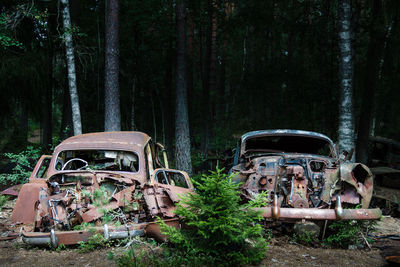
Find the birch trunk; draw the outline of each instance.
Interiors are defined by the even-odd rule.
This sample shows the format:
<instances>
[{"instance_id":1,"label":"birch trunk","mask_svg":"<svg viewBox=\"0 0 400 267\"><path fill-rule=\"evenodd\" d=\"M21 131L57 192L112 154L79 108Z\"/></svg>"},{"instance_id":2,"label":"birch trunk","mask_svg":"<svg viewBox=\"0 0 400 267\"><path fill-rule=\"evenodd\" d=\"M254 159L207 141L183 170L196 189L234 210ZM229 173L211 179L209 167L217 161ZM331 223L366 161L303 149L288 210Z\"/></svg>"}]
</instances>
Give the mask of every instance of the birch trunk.
<instances>
[{"instance_id":1,"label":"birch trunk","mask_svg":"<svg viewBox=\"0 0 400 267\"><path fill-rule=\"evenodd\" d=\"M353 64L352 55L351 32L351 11L350 0L339 0L339 16L338 20L339 28L339 70L340 92L339 115L339 127L338 131L339 147L340 153L344 150L350 151L354 146L354 128L353 105Z\"/></svg>"},{"instance_id":2,"label":"birch trunk","mask_svg":"<svg viewBox=\"0 0 400 267\"><path fill-rule=\"evenodd\" d=\"M187 97L187 92L185 72L185 40L186 36L185 29L185 16L186 16L184 0L176 0L176 15L177 37L177 56L176 79L176 101L175 144L175 150L176 168L187 172L191 176L192 170L190 148L190 140L188 116Z\"/></svg>"},{"instance_id":3,"label":"birch trunk","mask_svg":"<svg viewBox=\"0 0 400 267\"><path fill-rule=\"evenodd\" d=\"M72 37L71 26L71 22L69 10L69 0L61 0L63 5L63 9L62 13L63 15L64 35L64 39L66 51L66 55L68 74L68 82L71 101L72 113L73 126L74 130L74 135L82 134L81 116L80 112L79 99L77 90L75 66L74 49Z\"/></svg>"},{"instance_id":4,"label":"birch trunk","mask_svg":"<svg viewBox=\"0 0 400 267\"><path fill-rule=\"evenodd\" d=\"M121 131L120 101L119 86L119 8L119 0L107 0L105 34L106 43L105 48L106 52L105 57L105 126L104 124L105 131Z\"/></svg>"}]
</instances>

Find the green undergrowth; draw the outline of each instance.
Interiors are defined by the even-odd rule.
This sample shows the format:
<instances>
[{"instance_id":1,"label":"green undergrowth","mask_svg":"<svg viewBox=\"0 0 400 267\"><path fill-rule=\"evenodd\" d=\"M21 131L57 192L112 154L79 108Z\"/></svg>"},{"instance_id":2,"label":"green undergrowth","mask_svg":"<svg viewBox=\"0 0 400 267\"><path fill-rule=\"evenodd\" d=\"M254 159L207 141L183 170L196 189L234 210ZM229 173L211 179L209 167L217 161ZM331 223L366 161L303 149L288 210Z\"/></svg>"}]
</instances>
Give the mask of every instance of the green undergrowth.
<instances>
[{"instance_id":1,"label":"green undergrowth","mask_svg":"<svg viewBox=\"0 0 400 267\"><path fill-rule=\"evenodd\" d=\"M28 146L26 149L18 153L3 153L2 156L8 159L10 163L15 165L11 171L11 173L0 173L0 184L7 184L12 185L26 183L28 180L34 168L37 161L41 155L41 149L36 147L36 148L32 146Z\"/></svg>"},{"instance_id":2,"label":"green undergrowth","mask_svg":"<svg viewBox=\"0 0 400 267\"><path fill-rule=\"evenodd\" d=\"M0 208L4 206L7 201L9 200L9 196L4 195L0 195Z\"/></svg>"},{"instance_id":3,"label":"green undergrowth","mask_svg":"<svg viewBox=\"0 0 400 267\"><path fill-rule=\"evenodd\" d=\"M107 239L106 240L102 234L95 234L91 236L90 236L87 243L82 241L78 242L78 248L79 252L84 253L90 252L96 249L101 248L110 247L110 243Z\"/></svg>"},{"instance_id":4,"label":"green undergrowth","mask_svg":"<svg viewBox=\"0 0 400 267\"><path fill-rule=\"evenodd\" d=\"M351 246L359 247L363 247L366 242L372 243L371 242L375 241L367 236L367 235L375 229L376 221L368 220L364 221L364 220L355 221L357 220L348 220L346 221L336 221L332 222L329 226L329 236L322 241L322 244L326 246L333 247L347 248Z\"/></svg>"}]
</instances>

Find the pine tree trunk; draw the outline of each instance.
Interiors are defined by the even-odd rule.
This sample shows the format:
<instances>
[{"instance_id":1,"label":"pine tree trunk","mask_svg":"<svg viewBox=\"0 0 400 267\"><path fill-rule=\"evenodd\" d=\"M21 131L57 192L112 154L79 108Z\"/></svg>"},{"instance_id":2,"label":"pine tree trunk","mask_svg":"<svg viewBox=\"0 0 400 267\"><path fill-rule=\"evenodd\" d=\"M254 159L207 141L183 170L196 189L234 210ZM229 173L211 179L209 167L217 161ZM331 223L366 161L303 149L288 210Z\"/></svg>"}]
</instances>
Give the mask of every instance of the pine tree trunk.
<instances>
[{"instance_id":1,"label":"pine tree trunk","mask_svg":"<svg viewBox=\"0 0 400 267\"><path fill-rule=\"evenodd\" d=\"M193 87L193 74L194 44L194 27L193 14L193 10L189 10L189 12L187 15L188 20L187 21L188 26L187 47L186 53L187 73L186 71L187 88L188 102L189 114L193 114L191 109L192 105Z\"/></svg>"},{"instance_id":2,"label":"pine tree trunk","mask_svg":"<svg viewBox=\"0 0 400 267\"><path fill-rule=\"evenodd\" d=\"M75 67L74 48L73 44L71 28L71 22L69 10L69 0L61 0L63 7L63 15L64 35L64 39L66 51L66 55L68 74L68 82L70 94L72 110L72 116L74 132L74 136L82 133L81 117L80 111L79 100L77 89L77 85Z\"/></svg>"},{"instance_id":3,"label":"pine tree trunk","mask_svg":"<svg viewBox=\"0 0 400 267\"><path fill-rule=\"evenodd\" d=\"M17 143L24 144L26 144L28 135L28 118L29 120L28 113L28 109L27 104L28 106L27 100L23 95L20 100L20 105L19 124L19 129L15 132L17 133L15 136L17 140Z\"/></svg>"},{"instance_id":4,"label":"pine tree trunk","mask_svg":"<svg viewBox=\"0 0 400 267\"><path fill-rule=\"evenodd\" d=\"M224 27L222 39L223 39L222 49L221 56L221 69L219 81L220 81L220 103L219 103L221 110L219 122L224 120L227 119L229 113L230 107L229 105L230 101L230 83L227 84L226 75L226 68L228 60L227 54L228 44L228 35L227 30L229 23L230 17L233 10L232 3L228 0L225 1L224 13L225 17L224 18Z\"/></svg>"},{"instance_id":5,"label":"pine tree trunk","mask_svg":"<svg viewBox=\"0 0 400 267\"><path fill-rule=\"evenodd\" d=\"M210 22L209 27L207 30L206 51L205 70L205 74L203 82L206 86L203 86L204 111L205 113L203 124L204 135L203 136L203 155L207 158L207 153L209 149L210 140L212 135L213 127L214 116L213 111L214 106L213 101L210 97L210 94L216 92L217 84L217 8L218 8L216 0L209 0L209 18Z\"/></svg>"},{"instance_id":6,"label":"pine tree trunk","mask_svg":"<svg viewBox=\"0 0 400 267\"><path fill-rule=\"evenodd\" d=\"M385 34L382 30L383 26L383 19L380 13L382 12L382 0L374 0L373 4L372 15L370 26L370 39L367 54L367 63L364 84L364 95L362 103L361 112L358 129L357 142L357 149L356 151L357 161L366 164L368 156L368 143L371 130L372 115L374 108L374 97L377 84L379 64L382 55L381 54L384 47Z\"/></svg>"},{"instance_id":7,"label":"pine tree trunk","mask_svg":"<svg viewBox=\"0 0 400 267\"><path fill-rule=\"evenodd\" d=\"M339 76L340 86L339 119L339 124L338 135L340 152L344 150L349 151L354 148L354 129L353 106L353 64L352 55L351 32L351 11L350 0L339 0L339 11L338 15L339 33L338 31L339 39Z\"/></svg>"},{"instance_id":8,"label":"pine tree trunk","mask_svg":"<svg viewBox=\"0 0 400 267\"><path fill-rule=\"evenodd\" d=\"M131 131L135 131L136 130L135 119L135 108L134 110L135 103L135 99L136 81L136 76L135 74L132 82L131 95L130 118L130 127Z\"/></svg>"},{"instance_id":9,"label":"pine tree trunk","mask_svg":"<svg viewBox=\"0 0 400 267\"><path fill-rule=\"evenodd\" d=\"M107 0L105 31L105 37L106 41L105 48L105 122L104 127L105 131L117 131L121 130L120 102L119 85L119 8L120 10L119 0Z\"/></svg>"},{"instance_id":10,"label":"pine tree trunk","mask_svg":"<svg viewBox=\"0 0 400 267\"><path fill-rule=\"evenodd\" d=\"M206 32L205 51L204 64L203 64L202 87L203 90L202 95L202 110L203 118L202 125L203 123L202 130L203 130L202 135L202 139L201 150L204 157L207 157L207 152L209 148L210 131L210 127L209 123L210 119L210 94L209 81L210 71L211 37L211 26L207 26ZM202 46L204 44L201 42Z\"/></svg>"},{"instance_id":11,"label":"pine tree trunk","mask_svg":"<svg viewBox=\"0 0 400 267\"><path fill-rule=\"evenodd\" d=\"M72 118L71 99L69 93L68 86L66 85L63 90L63 100L62 111L61 126L59 136L60 134L60 140L63 140L73 135L73 125Z\"/></svg>"},{"instance_id":12,"label":"pine tree trunk","mask_svg":"<svg viewBox=\"0 0 400 267\"><path fill-rule=\"evenodd\" d=\"M211 49L210 60L210 64L209 85L209 90L211 94L217 93L217 35L218 25L217 14L218 8L217 1L215 0L211 0L211 7L210 5L211 13L210 11L211 17L211 45L210 49ZM214 118L212 110L210 110L211 118L210 122L210 126L211 136L213 131L213 126L212 122L214 121ZM215 102L212 106L211 104L211 106L213 110L215 106ZM210 102L214 102L213 100Z\"/></svg>"},{"instance_id":13,"label":"pine tree trunk","mask_svg":"<svg viewBox=\"0 0 400 267\"><path fill-rule=\"evenodd\" d=\"M173 153L174 133L174 99L173 97L174 93L172 81L173 79L173 71L175 63L175 59L174 58L175 52L172 47L174 46L172 40L168 42L168 46L165 59L165 66L166 66L164 79L165 89L163 92L163 101L165 104L165 130L166 140L164 144L168 153L168 157L173 157Z\"/></svg>"},{"instance_id":14,"label":"pine tree trunk","mask_svg":"<svg viewBox=\"0 0 400 267\"><path fill-rule=\"evenodd\" d=\"M48 73L48 77L47 81L46 88L44 103L43 129L43 133L42 144L44 147L51 146L52 142L52 108L53 82L53 48L51 44L48 48L49 52L46 59L47 59Z\"/></svg>"},{"instance_id":15,"label":"pine tree trunk","mask_svg":"<svg viewBox=\"0 0 400 267\"><path fill-rule=\"evenodd\" d=\"M190 176L192 172L190 146L189 122L188 119L187 94L185 71L185 14L185 7L184 0L176 0L176 15L177 37L177 57L176 80L176 111L175 134L175 156L177 169L187 171Z\"/></svg>"}]
</instances>

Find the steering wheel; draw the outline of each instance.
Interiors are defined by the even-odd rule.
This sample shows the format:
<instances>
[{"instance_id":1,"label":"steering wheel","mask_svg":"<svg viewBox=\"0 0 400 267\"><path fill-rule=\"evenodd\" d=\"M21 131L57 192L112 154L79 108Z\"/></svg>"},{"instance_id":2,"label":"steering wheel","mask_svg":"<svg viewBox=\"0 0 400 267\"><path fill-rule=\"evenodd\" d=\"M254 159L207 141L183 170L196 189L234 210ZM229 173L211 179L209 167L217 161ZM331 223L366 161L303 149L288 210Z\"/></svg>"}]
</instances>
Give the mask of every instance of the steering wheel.
<instances>
[{"instance_id":1,"label":"steering wheel","mask_svg":"<svg viewBox=\"0 0 400 267\"><path fill-rule=\"evenodd\" d=\"M74 161L79 161L84 163L84 166L81 167L75 170L81 170L87 167L88 166L88 162L82 159L78 158L73 158L69 160L63 165L61 170L64 170L68 164L69 164Z\"/></svg>"}]
</instances>

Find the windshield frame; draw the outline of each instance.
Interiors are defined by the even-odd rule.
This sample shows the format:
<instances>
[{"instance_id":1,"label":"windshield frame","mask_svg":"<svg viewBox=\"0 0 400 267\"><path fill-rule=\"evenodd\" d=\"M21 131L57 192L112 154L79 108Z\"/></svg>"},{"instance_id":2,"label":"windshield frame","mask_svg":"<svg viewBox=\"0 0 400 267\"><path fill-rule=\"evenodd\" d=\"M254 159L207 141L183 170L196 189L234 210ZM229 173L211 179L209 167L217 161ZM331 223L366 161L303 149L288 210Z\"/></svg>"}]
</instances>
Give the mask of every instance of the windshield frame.
<instances>
[{"instance_id":1,"label":"windshield frame","mask_svg":"<svg viewBox=\"0 0 400 267\"><path fill-rule=\"evenodd\" d=\"M326 136L322 134L313 132L297 130L265 130L263 131L256 131L247 133L242 136L241 141L240 148L241 156L247 156L250 152L259 153L263 152L268 153L275 153L280 154L278 153L295 154L309 154L316 155L324 157L337 159L337 155L335 146L332 140ZM314 139L318 139L324 141L328 144L330 152L329 155L318 154L312 153L308 153L296 151L285 151L270 149L250 150L246 148L247 141L252 140L259 138L270 137L284 137L282 136L303 137Z\"/></svg>"},{"instance_id":2,"label":"windshield frame","mask_svg":"<svg viewBox=\"0 0 400 267\"><path fill-rule=\"evenodd\" d=\"M137 162L138 169L134 172L118 170L112 171L114 170L93 170L89 168L87 171L102 172L117 173L132 174L132 175L140 173L142 168L141 163L141 158L138 152L130 150L123 149L97 148L82 148L78 149L70 149L60 150L57 154L57 155L53 154L53 157L58 160L54 160L51 164L52 169L57 173L69 173L82 171L86 171L85 169L79 170L60 170L56 169L56 167L59 157L61 153L65 153L69 151L108 151L125 152L134 154L137 158L138 164Z\"/></svg>"}]
</instances>

